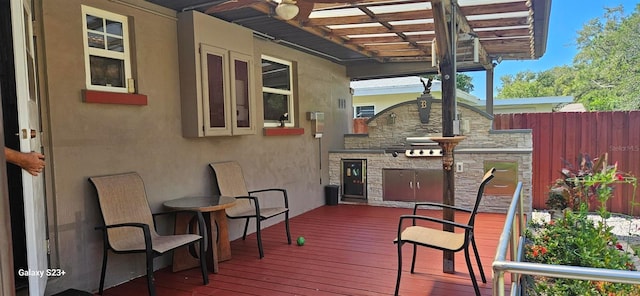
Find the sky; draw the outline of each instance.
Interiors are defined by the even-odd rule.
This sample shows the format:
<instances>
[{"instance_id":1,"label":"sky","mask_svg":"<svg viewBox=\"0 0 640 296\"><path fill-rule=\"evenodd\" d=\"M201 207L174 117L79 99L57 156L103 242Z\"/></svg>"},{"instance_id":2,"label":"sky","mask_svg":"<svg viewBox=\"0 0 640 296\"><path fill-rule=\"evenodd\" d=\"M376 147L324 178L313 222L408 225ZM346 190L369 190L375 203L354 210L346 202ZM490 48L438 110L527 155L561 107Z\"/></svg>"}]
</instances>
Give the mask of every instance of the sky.
<instances>
[{"instance_id":1,"label":"sky","mask_svg":"<svg viewBox=\"0 0 640 296\"><path fill-rule=\"evenodd\" d=\"M512 75L525 70L536 72L547 70L556 66L570 65L576 53L575 41L578 31L590 20L604 15L604 7L612 7L623 5L625 15L631 14L639 0L552 0L546 52L540 59L528 61L513 61L503 60L494 70L494 96L497 96L497 88L501 86L500 76ZM464 73L473 77L474 90L472 94L482 99L486 99L486 75L484 71Z\"/></svg>"}]
</instances>

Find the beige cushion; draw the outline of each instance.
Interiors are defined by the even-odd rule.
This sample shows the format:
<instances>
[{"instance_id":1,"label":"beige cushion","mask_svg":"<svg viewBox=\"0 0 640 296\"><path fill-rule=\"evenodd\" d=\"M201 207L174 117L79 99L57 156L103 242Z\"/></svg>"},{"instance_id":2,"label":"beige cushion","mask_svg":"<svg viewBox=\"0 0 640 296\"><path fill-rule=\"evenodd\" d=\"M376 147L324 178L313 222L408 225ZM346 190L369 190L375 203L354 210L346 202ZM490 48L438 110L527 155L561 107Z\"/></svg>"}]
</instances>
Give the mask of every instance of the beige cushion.
<instances>
[{"instance_id":1,"label":"beige cushion","mask_svg":"<svg viewBox=\"0 0 640 296\"><path fill-rule=\"evenodd\" d=\"M459 250L463 245L465 241L465 233L456 233L440 230L419 226L409 226L401 234L401 238L403 241L407 241L419 243L433 246L454 251L455 250Z\"/></svg>"}]
</instances>

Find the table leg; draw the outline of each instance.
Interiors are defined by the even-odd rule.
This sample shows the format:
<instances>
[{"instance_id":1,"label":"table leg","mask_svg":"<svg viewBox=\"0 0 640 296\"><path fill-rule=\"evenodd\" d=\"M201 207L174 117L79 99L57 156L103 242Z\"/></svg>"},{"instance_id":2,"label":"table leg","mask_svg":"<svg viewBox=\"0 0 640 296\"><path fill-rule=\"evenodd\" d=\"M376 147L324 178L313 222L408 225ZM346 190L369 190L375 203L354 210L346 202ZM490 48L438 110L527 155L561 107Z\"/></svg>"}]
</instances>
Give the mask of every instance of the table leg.
<instances>
[{"instance_id":1,"label":"table leg","mask_svg":"<svg viewBox=\"0 0 640 296\"><path fill-rule=\"evenodd\" d=\"M224 210L221 211L207 212L202 213L205 219L205 223L207 228L207 234L206 255L207 266L210 272L218 273L218 262L231 259L231 252L226 215ZM172 271L175 272L193 268L199 266L200 262L190 254L187 246L174 249ZM193 221L194 214L186 213L178 213L176 217L174 233L177 234L196 233ZM190 225L192 231L188 231Z\"/></svg>"},{"instance_id":2,"label":"table leg","mask_svg":"<svg viewBox=\"0 0 640 296\"><path fill-rule=\"evenodd\" d=\"M229 238L227 218L224 210L216 211L212 213L215 221L218 227L217 256L219 262L226 261L231 259L231 250Z\"/></svg>"},{"instance_id":3,"label":"table leg","mask_svg":"<svg viewBox=\"0 0 640 296\"><path fill-rule=\"evenodd\" d=\"M176 272L189 269L194 268L200 265L200 261L192 256L189 252L188 246L184 246L179 248L178 248L173 251L173 258L172 271ZM195 215L190 213L181 212L176 214L174 230L174 234L182 234L193 233L194 230L188 231L190 224ZM198 249L200 248L196 248L196 253Z\"/></svg>"},{"instance_id":4,"label":"table leg","mask_svg":"<svg viewBox=\"0 0 640 296\"><path fill-rule=\"evenodd\" d=\"M209 232L208 232L206 257L207 265L210 271L214 273L218 273L218 247L214 245L218 236L218 232L217 228L215 224L215 215L209 212L205 212L207 213L203 213Z\"/></svg>"}]
</instances>

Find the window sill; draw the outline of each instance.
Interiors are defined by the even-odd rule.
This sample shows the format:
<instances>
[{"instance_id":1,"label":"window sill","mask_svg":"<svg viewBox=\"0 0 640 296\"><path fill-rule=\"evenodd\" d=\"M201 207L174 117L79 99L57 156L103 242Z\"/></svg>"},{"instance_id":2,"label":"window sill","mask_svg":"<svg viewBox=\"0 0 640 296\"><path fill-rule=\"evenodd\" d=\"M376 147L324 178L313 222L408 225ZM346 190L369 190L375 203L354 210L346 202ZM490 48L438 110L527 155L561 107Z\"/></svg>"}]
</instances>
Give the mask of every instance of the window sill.
<instances>
[{"instance_id":1,"label":"window sill","mask_svg":"<svg viewBox=\"0 0 640 296\"><path fill-rule=\"evenodd\" d=\"M147 105L147 96L142 94L119 93L90 90L82 89L83 98L84 102L89 103L113 104L132 105Z\"/></svg>"},{"instance_id":2,"label":"window sill","mask_svg":"<svg viewBox=\"0 0 640 296\"><path fill-rule=\"evenodd\" d=\"M275 127L273 128L265 128L263 129L265 137L266 136L281 136L296 135L300 135L304 134L304 128L284 127Z\"/></svg>"}]
</instances>

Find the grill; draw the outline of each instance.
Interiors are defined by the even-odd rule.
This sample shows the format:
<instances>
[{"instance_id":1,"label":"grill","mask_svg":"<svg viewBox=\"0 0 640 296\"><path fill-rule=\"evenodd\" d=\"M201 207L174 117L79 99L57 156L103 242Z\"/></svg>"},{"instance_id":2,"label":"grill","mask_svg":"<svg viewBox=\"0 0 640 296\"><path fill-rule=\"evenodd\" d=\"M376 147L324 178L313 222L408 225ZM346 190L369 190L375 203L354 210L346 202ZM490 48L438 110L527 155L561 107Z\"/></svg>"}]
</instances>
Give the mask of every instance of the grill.
<instances>
[{"instance_id":1,"label":"grill","mask_svg":"<svg viewBox=\"0 0 640 296\"><path fill-rule=\"evenodd\" d=\"M430 137L408 137L405 142L407 145L401 147L397 147L386 149L387 152L391 152L394 157L396 157L403 152L406 157L443 157L443 152L441 148L438 143L430 139Z\"/></svg>"}]
</instances>

